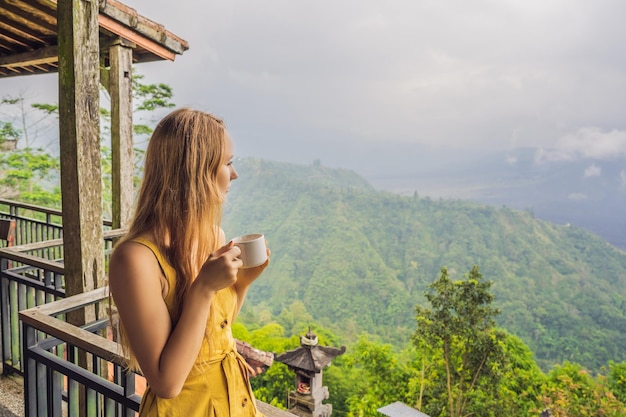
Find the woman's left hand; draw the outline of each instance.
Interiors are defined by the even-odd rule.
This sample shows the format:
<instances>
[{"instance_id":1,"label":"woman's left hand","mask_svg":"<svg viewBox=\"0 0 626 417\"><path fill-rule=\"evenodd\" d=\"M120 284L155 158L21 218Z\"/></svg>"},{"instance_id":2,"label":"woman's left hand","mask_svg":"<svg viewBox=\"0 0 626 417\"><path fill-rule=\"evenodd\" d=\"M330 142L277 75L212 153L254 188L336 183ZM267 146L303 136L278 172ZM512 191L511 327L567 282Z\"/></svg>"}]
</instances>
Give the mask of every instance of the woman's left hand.
<instances>
[{"instance_id":1,"label":"woman's left hand","mask_svg":"<svg viewBox=\"0 0 626 417\"><path fill-rule=\"evenodd\" d=\"M239 268L237 274L237 284L250 285L253 281L257 279L269 264L270 262L271 251L267 245L267 240L266 245L267 257L266 261L262 264L258 266L249 268Z\"/></svg>"}]
</instances>

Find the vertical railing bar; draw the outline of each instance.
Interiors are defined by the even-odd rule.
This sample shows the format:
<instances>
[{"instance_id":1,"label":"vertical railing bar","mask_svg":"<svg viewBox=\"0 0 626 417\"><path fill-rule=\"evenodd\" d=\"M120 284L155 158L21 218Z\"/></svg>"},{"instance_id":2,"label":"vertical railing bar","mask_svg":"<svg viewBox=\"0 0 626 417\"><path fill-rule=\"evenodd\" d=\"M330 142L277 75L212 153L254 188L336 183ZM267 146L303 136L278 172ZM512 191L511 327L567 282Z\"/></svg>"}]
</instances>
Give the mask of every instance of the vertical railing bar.
<instances>
[{"instance_id":1,"label":"vertical railing bar","mask_svg":"<svg viewBox=\"0 0 626 417\"><path fill-rule=\"evenodd\" d=\"M74 416L78 417L80 414L79 404L80 400L79 391L79 386L78 382L68 377L68 407L67 405L68 413L68 417L72 417ZM72 351L69 348L68 351Z\"/></svg>"},{"instance_id":2,"label":"vertical railing bar","mask_svg":"<svg viewBox=\"0 0 626 417\"><path fill-rule=\"evenodd\" d=\"M53 380L53 384L55 384L55 392L54 390L55 398L55 402L58 401L60 410L62 410L63 402L63 396L65 388L64 384L65 376L59 372L55 373L57 379ZM53 351L58 358L65 359L65 343L60 343L54 346Z\"/></svg>"},{"instance_id":3,"label":"vertical railing bar","mask_svg":"<svg viewBox=\"0 0 626 417\"><path fill-rule=\"evenodd\" d=\"M58 380L61 374L51 368L46 367L47 372L46 375L47 379L46 381L48 400L48 412L54 417L62 417L61 387Z\"/></svg>"},{"instance_id":4,"label":"vertical railing bar","mask_svg":"<svg viewBox=\"0 0 626 417\"><path fill-rule=\"evenodd\" d=\"M113 364L113 382L123 387L122 381L121 370L120 366L116 364ZM116 406L115 416L123 416L123 406L120 402ZM124 396L126 396L126 392L124 389Z\"/></svg>"},{"instance_id":5,"label":"vertical railing bar","mask_svg":"<svg viewBox=\"0 0 626 417\"><path fill-rule=\"evenodd\" d=\"M20 347L22 346L23 335L22 332L23 330L21 326L19 326L19 318L17 314L15 318L18 323L14 325L18 329L17 340L14 340L12 343L16 344L15 351L18 354L13 359L14 366L19 369L23 368L21 357ZM27 286L24 284L18 284L17 293L18 299L17 308L18 312L26 308L27 298Z\"/></svg>"},{"instance_id":6,"label":"vertical railing bar","mask_svg":"<svg viewBox=\"0 0 626 417\"><path fill-rule=\"evenodd\" d=\"M102 370L101 361L99 357L95 355L91 355L92 371L95 375L102 376ZM100 408L101 403L100 400L101 399L97 392L94 391L93 406L97 412Z\"/></svg>"},{"instance_id":7,"label":"vertical railing bar","mask_svg":"<svg viewBox=\"0 0 626 417\"><path fill-rule=\"evenodd\" d=\"M28 239L28 233L30 226L30 221L24 219L24 226L22 229L22 242L27 243L25 242L30 242Z\"/></svg>"},{"instance_id":8,"label":"vertical railing bar","mask_svg":"<svg viewBox=\"0 0 626 417\"><path fill-rule=\"evenodd\" d=\"M23 354L25 363L24 366L24 388L25 411L26 417L35 417L37 410L36 370L36 361L30 358L29 353L29 348L35 344L35 329L23 323L24 342L23 340Z\"/></svg>"},{"instance_id":9,"label":"vertical railing bar","mask_svg":"<svg viewBox=\"0 0 626 417\"><path fill-rule=\"evenodd\" d=\"M55 290L57 290L58 291L63 289L64 279L64 275L56 273L53 273L54 279L54 284ZM56 301L56 297L55 295L55 299Z\"/></svg>"},{"instance_id":10,"label":"vertical railing bar","mask_svg":"<svg viewBox=\"0 0 626 417\"><path fill-rule=\"evenodd\" d=\"M122 383L124 391L124 395L126 399L128 399L135 394L136 389L135 385L136 377L136 373L128 371L123 371L123 383ZM124 417L135 417L135 411L128 407L125 406Z\"/></svg>"},{"instance_id":11,"label":"vertical railing bar","mask_svg":"<svg viewBox=\"0 0 626 417\"><path fill-rule=\"evenodd\" d=\"M48 397L46 376L47 372L47 368L44 364L37 362L35 367L36 369L36 394L34 394L38 397L37 406L37 417L48 417Z\"/></svg>"},{"instance_id":12,"label":"vertical railing bar","mask_svg":"<svg viewBox=\"0 0 626 417\"><path fill-rule=\"evenodd\" d=\"M34 302L36 306L41 305L45 302L45 292L43 289L39 288L33 287L35 291L35 298ZM46 337L44 333L40 331L36 333L37 341L42 340Z\"/></svg>"},{"instance_id":13,"label":"vertical railing bar","mask_svg":"<svg viewBox=\"0 0 626 417\"><path fill-rule=\"evenodd\" d=\"M37 295L37 291L36 287L29 286L27 289L26 304L27 308L31 308L36 306L37 305L36 300Z\"/></svg>"},{"instance_id":14,"label":"vertical railing bar","mask_svg":"<svg viewBox=\"0 0 626 417\"><path fill-rule=\"evenodd\" d=\"M20 349L19 348L19 337L20 331L19 327L18 312L19 311L17 299L18 288L18 284L15 282L11 282L9 286L10 319L11 325L10 337L11 351L11 366L15 368L18 364L17 365L16 359L20 354L16 351Z\"/></svg>"},{"instance_id":15,"label":"vertical railing bar","mask_svg":"<svg viewBox=\"0 0 626 417\"><path fill-rule=\"evenodd\" d=\"M28 237L28 230L30 226L30 221L29 221L25 219L23 221L23 226L21 230L22 238L22 242L24 243L29 242Z\"/></svg>"},{"instance_id":16,"label":"vertical railing bar","mask_svg":"<svg viewBox=\"0 0 626 417\"><path fill-rule=\"evenodd\" d=\"M46 225L51 225L52 221L51 220L51 213L46 213ZM49 237L51 233L48 233L49 230L51 230L48 226L46 229L46 240L50 238Z\"/></svg>"},{"instance_id":17,"label":"vertical railing bar","mask_svg":"<svg viewBox=\"0 0 626 417\"><path fill-rule=\"evenodd\" d=\"M10 347L10 325L10 312L8 299L9 285L9 280L4 277L0 277L0 317L1 325L0 329L2 336L2 363L5 365L9 357ZM4 258L0 259L1 271L5 270L8 263ZM7 366L3 366L3 374L8 374L9 370Z\"/></svg>"},{"instance_id":18,"label":"vertical railing bar","mask_svg":"<svg viewBox=\"0 0 626 417\"><path fill-rule=\"evenodd\" d=\"M37 241L43 241L43 229L42 225L38 224L35 224L35 232ZM43 255L42 257L44 257Z\"/></svg>"},{"instance_id":19,"label":"vertical railing bar","mask_svg":"<svg viewBox=\"0 0 626 417\"><path fill-rule=\"evenodd\" d=\"M80 415L80 386L78 382L72 379L68 379L68 412L71 417L73 415L78 416ZM76 365L77 361L77 349L71 344L66 344L67 354L67 361ZM72 411L70 414L70 408Z\"/></svg>"},{"instance_id":20,"label":"vertical railing bar","mask_svg":"<svg viewBox=\"0 0 626 417\"><path fill-rule=\"evenodd\" d=\"M37 226L36 222L32 221L30 223L30 227L29 242L36 242L38 241L37 230ZM41 253L41 248L38 253L37 251L37 256L42 257L40 253Z\"/></svg>"},{"instance_id":21,"label":"vertical railing bar","mask_svg":"<svg viewBox=\"0 0 626 417\"><path fill-rule=\"evenodd\" d=\"M112 399L108 397L104 397L104 417L115 417L117 414L117 406L116 402Z\"/></svg>"},{"instance_id":22,"label":"vertical railing bar","mask_svg":"<svg viewBox=\"0 0 626 417\"><path fill-rule=\"evenodd\" d=\"M28 239L29 242L36 242L38 241L36 232L37 228L36 222L31 220L30 223ZM37 256L41 256L40 254L41 250L38 251L40 252L36 252Z\"/></svg>"},{"instance_id":23,"label":"vertical railing bar","mask_svg":"<svg viewBox=\"0 0 626 417\"><path fill-rule=\"evenodd\" d=\"M86 417L97 417L97 409L98 411L97 402L97 393L93 389L85 387L85 394L86 398L85 405Z\"/></svg>"},{"instance_id":24,"label":"vertical railing bar","mask_svg":"<svg viewBox=\"0 0 626 417\"><path fill-rule=\"evenodd\" d=\"M13 212L13 216L17 219L16 222L16 230L15 237L16 235L16 240L15 244L17 245L21 245L24 241L21 235L23 230L23 225L22 227L23 220L19 219L18 212L18 208L14 206L12 206Z\"/></svg>"},{"instance_id":25,"label":"vertical railing bar","mask_svg":"<svg viewBox=\"0 0 626 417\"><path fill-rule=\"evenodd\" d=\"M54 272L46 270L42 270L44 276L43 279L45 288L54 288L53 277L53 273ZM45 299L45 303L48 303L53 301L53 296L50 292L46 291Z\"/></svg>"}]
</instances>

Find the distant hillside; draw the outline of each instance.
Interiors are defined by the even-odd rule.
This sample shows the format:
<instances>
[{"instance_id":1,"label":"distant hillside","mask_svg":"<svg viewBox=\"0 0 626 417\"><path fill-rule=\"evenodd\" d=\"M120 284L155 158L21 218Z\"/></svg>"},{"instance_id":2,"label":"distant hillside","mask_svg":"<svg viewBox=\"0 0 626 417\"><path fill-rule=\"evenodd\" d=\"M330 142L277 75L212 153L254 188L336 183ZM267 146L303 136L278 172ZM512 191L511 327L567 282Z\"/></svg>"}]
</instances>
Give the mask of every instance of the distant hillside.
<instances>
[{"instance_id":1,"label":"distant hillside","mask_svg":"<svg viewBox=\"0 0 626 417\"><path fill-rule=\"evenodd\" d=\"M246 159L236 162L240 177L232 186L225 212L224 228L228 236L250 232L264 232L268 238L273 255L270 267L249 293L248 308L269 308L275 315L296 300L301 300L315 320L348 338L362 332L377 333L393 343L406 342L415 328L414 305L423 302L423 293L444 265L457 276L467 273L474 264L478 265L484 277L492 281L497 306L503 310L498 323L523 339L536 354L539 363L546 367L567 359L597 370L609 360L626 361L626 252L617 249L599 237L580 228L549 223L535 218L532 211L520 211L457 200L438 200L376 191L362 178L350 171Z\"/></svg>"},{"instance_id":2,"label":"distant hillside","mask_svg":"<svg viewBox=\"0 0 626 417\"><path fill-rule=\"evenodd\" d=\"M490 154L473 155L460 161L432 166L414 162L413 168L400 168L391 175L373 175L368 178L373 185L379 188L410 196L416 190L422 195L450 197L476 201L495 206L505 205L517 209L532 209L537 217L558 224L570 224L582 227L602 236L613 245L626 250L626 192L626 159L596 160L588 158L584 159L540 162L536 161L538 149L520 148L507 151L495 151Z\"/></svg>"}]
</instances>

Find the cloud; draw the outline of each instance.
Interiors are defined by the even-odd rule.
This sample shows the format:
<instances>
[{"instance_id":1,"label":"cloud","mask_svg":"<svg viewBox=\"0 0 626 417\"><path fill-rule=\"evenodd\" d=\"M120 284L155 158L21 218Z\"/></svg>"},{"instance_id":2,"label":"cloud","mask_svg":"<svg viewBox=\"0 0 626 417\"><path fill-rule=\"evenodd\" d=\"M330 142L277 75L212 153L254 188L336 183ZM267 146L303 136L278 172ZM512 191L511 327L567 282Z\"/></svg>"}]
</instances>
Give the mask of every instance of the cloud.
<instances>
[{"instance_id":1,"label":"cloud","mask_svg":"<svg viewBox=\"0 0 626 417\"><path fill-rule=\"evenodd\" d=\"M506 163L510 165L514 165L518 162L518 158L515 156L511 155L506 157Z\"/></svg>"},{"instance_id":2,"label":"cloud","mask_svg":"<svg viewBox=\"0 0 626 417\"><path fill-rule=\"evenodd\" d=\"M568 199L575 201L578 201L585 200L589 197L586 194L582 193L572 193L568 195Z\"/></svg>"},{"instance_id":3,"label":"cloud","mask_svg":"<svg viewBox=\"0 0 626 417\"><path fill-rule=\"evenodd\" d=\"M586 127L565 135L558 139L554 146L550 148L542 148L538 149L535 155L535 161L539 163L558 161L574 161L582 159L590 159L603 160L626 157L626 131L620 130L603 131L602 129L595 127Z\"/></svg>"},{"instance_id":4,"label":"cloud","mask_svg":"<svg viewBox=\"0 0 626 417\"><path fill-rule=\"evenodd\" d=\"M280 153L288 160L298 161L303 154L299 141L332 142L330 146L318 146L317 156L335 155L339 144L343 150L373 144L393 146L418 144L452 150L449 154L468 151L507 151L513 148L542 148L544 160L582 157L582 152L556 140L566 132L577 132L581 126L598 126L607 131L626 128L626 54L620 54L626 34L626 2L617 0L578 1L466 0L417 1L413 0L360 0L300 2L284 0L207 2L202 0L132 0L131 5L139 13L164 25L167 29L190 42L190 49L173 62L155 62L136 66L148 83L166 83L174 89L176 105L198 107L219 114L237 135L238 154L271 158ZM7 93L19 83L30 85L40 76L0 80L0 91ZM344 157L346 168L370 167L370 162ZM369 155L391 165L398 157L389 151L389 156L373 153ZM49 84L56 89L56 78Z\"/></svg>"},{"instance_id":5,"label":"cloud","mask_svg":"<svg viewBox=\"0 0 626 417\"><path fill-rule=\"evenodd\" d=\"M511 147L550 147L562 132L575 130L580 126L623 126L623 110L626 106L626 58L615 52L626 35L626 26L619 20L626 12L626 4L615 0L530 2L517 0L443 0L435 2L392 0L383 3L373 0L294 2L288 0L208 2L197 0L182 0L175 4L166 0L134 0L133 7L190 42L190 49L174 63L145 66L151 81L168 83L173 86L178 104L202 106L223 116L230 126L242 132L243 136L267 137L266 150L273 152L273 144L285 142L285 137L324 136L329 132L344 142L419 143L431 146L470 149L482 148L507 150Z\"/></svg>"},{"instance_id":6,"label":"cloud","mask_svg":"<svg viewBox=\"0 0 626 417\"><path fill-rule=\"evenodd\" d=\"M597 177L601 176L601 167L599 167L594 164L592 164L592 165L586 168L584 172L584 177L586 178L593 177Z\"/></svg>"}]
</instances>

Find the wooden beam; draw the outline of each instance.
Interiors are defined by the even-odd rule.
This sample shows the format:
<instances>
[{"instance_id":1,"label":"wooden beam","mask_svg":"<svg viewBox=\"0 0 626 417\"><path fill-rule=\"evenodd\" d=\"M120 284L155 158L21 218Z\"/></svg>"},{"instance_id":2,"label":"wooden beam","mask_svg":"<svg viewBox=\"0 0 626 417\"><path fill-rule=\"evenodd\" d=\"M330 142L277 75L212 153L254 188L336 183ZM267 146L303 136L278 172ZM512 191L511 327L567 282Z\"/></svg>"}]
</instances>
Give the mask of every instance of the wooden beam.
<instances>
[{"instance_id":1,"label":"wooden beam","mask_svg":"<svg viewBox=\"0 0 626 417\"><path fill-rule=\"evenodd\" d=\"M56 45L38 49L34 51L7 56L0 56L0 67L21 67L33 65L50 64L56 63L58 60L58 46Z\"/></svg>"},{"instance_id":2,"label":"wooden beam","mask_svg":"<svg viewBox=\"0 0 626 417\"><path fill-rule=\"evenodd\" d=\"M134 197L133 180L134 169L133 142L132 73L132 62L133 52L130 44L122 39L118 39L110 48L109 92L111 100L111 139L112 161L112 221L114 229L127 227L132 215Z\"/></svg>"},{"instance_id":3,"label":"wooden beam","mask_svg":"<svg viewBox=\"0 0 626 417\"><path fill-rule=\"evenodd\" d=\"M103 287L85 293L48 303L25 310L20 311L20 319L29 325L43 331L52 336L68 342L75 346L88 351L108 360L116 361L120 365L123 359L119 354L117 343L85 330L78 328L54 317L60 314L72 311L107 300L109 294L108 287Z\"/></svg>"},{"instance_id":4,"label":"wooden beam","mask_svg":"<svg viewBox=\"0 0 626 417\"><path fill-rule=\"evenodd\" d=\"M22 42L14 37L10 37L5 34L1 32L0 33L0 39L5 47L9 49L10 51L14 51L16 46L16 45L21 48L25 48L28 47L28 43Z\"/></svg>"},{"instance_id":5,"label":"wooden beam","mask_svg":"<svg viewBox=\"0 0 626 417\"><path fill-rule=\"evenodd\" d=\"M15 20L38 31L41 31L51 35L57 32L56 20L52 11L45 13L40 12L38 8L22 8L25 4L24 2L20 3L15 0L11 0L7 1L3 1L3 6L4 12L12 15ZM18 3L22 7L17 7Z\"/></svg>"},{"instance_id":6,"label":"wooden beam","mask_svg":"<svg viewBox=\"0 0 626 417\"><path fill-rule=\"evenodd\" d=\"M137 11L123 3L115 0L108 0L101 2L101 13L118 22L130 28L134 31L156 42L171 51L177 54L181 54L189 48L188 42L182 39L165 29L163 25L155 22L137 13Z\"/></svg>"},{"instance_id":7,"label":"wooden beam","mask_svg":"<svg viewBox=\"0 0 626 417\"><path fill-rule=\"evenodd\" d=\"M32 28L29 27L19 22L11 21L4 16L0 14L0 29L16 34L20 34L24 37L34 41L44 46L46 43L42 38L40 33L33 32Z\"/></svg>"},{"instance_id":8,"label":"wooden beam","mask_svg":"<svg viewBox=\"0 0 626 417\"><path fill-rule=\"evenodd\" d=\"M102 217L101 159L99 123L99 47L98 0L59 0L57 9L59 61L59 109L62 205L65 277L67 297L95 289L104 285L104 253ZM96 314L93 309L68 313L68 320L75 326L94 321Z\"/></svg>"},{"instance_id":9,"label":"wooden beam","mask_svg":"<svg viewBox=\"0 0 626 417\"><path fill-rule=\"evenodd\" d=\"M175 53L160 45L156 42L149 39L136 32L136 31L125 26L105 15L101 14L98 17L99 23L101 27L147 50L164 59L174 61L175 57Z\"/></svg>"}]
</instances>

